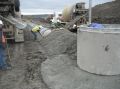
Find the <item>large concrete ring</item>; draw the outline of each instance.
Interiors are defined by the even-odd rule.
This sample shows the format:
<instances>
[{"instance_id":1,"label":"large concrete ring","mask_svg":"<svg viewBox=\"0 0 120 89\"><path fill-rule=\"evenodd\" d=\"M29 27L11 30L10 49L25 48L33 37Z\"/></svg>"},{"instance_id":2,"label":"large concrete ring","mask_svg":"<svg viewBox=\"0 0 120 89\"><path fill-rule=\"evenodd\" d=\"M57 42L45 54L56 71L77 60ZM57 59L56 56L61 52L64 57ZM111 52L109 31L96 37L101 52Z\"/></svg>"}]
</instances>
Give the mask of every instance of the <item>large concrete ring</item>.
<instances>
[{"instance_id":1,"label":"large concrete ring","mask_svg":"<svg viewBox=\"0 0 120 89\"><path fill-rule=\"evenodd\" d=\"M120 29L116 28L119 30L114 29L100 30L91 30L90 28L86 28L82 27L84 28L79 28L82 30L78 30L77 43L77 63L80 68L91 73L103 75L116 75L120 74Z\"/></svg>"}]
</instances>

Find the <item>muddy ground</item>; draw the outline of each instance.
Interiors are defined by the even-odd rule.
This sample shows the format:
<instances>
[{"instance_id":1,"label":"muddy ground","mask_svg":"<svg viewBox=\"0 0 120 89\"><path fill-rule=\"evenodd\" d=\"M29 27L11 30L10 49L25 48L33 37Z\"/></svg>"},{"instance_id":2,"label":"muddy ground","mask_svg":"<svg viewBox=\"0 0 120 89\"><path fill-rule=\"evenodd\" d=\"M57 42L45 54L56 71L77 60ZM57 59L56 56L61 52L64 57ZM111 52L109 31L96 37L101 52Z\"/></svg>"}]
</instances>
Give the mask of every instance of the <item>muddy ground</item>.
<instances>
[{"instance_id":1,"label":"muddy ground","mask_svg":"<svg viewBox=\"0 0 120 89\"><path fill-rule=\"evenodd\" d=\"M24 42L26 43L12 44L10 45L11 55L10 53L11 57L10 64L12 65L12 69L11 70L3 71L0 72L1 76L0 77L0 89L49 89L44 83L41 76L41 72L40 70L41 64L46 58L44 54L43 55L43 50L39 43L37 42Z\"/></svg>"},{"instance_id":2,"label":"muddy ground","mask_svg":"<svg viewBox=\"0 0 120 89\"><path fill-rule=\"evenodd\" d=\"M41 38L39 35L37 41L33 41L33 37L30 31L25 31L25 42L23 43L17 43L9 44L10 52L10 64L12 65L12 69L10 70L4 71L0 71L0 89L49 89L45 82L44 83L43 78L41 74L41 63L45 61L46 59L51 58L56 55L63 54L68 54L71 58L72 59L76 59L77 41L76 40L76 34L70 32L66 30L56 30L58 31L53 31L49 36L41 39Z\"/></svg>"}]
</instances>

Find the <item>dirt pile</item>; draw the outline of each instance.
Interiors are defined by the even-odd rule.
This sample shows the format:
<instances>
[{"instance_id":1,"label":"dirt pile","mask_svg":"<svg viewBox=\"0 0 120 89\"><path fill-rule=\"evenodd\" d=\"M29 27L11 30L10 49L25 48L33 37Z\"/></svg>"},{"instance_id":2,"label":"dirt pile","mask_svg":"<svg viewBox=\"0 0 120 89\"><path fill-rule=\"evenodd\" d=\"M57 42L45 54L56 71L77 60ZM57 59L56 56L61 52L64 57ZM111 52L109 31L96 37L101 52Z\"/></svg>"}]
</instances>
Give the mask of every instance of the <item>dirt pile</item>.
<instances>
[{"instance_id":1,"label":"dirt pile","mask_svg":"<svg viewBox=\"0 0 120 89\"><path fill-rule=\"evenodd\" d=\"M70 59L77 59L77 35L68 31L69 30L56 30L58 31L53 31L49 36L41 40L40 43L46 50L46 54L50 57L54 56L55 55L66 54L72 58Z\"/></svg>"},{"instance_id":2,"label":"dirt pile","mask_svg":"<svg viewBox=\"0 0 120 89\"><path fill-rule=\"evenodd\" d=\"M116 0L116 1L109 2L95 6L93 9L93 15L94 21L98 21L104 23L120 23L120 8L119 10L120 6L120 0Z\"/></svg>"}]
</instances>

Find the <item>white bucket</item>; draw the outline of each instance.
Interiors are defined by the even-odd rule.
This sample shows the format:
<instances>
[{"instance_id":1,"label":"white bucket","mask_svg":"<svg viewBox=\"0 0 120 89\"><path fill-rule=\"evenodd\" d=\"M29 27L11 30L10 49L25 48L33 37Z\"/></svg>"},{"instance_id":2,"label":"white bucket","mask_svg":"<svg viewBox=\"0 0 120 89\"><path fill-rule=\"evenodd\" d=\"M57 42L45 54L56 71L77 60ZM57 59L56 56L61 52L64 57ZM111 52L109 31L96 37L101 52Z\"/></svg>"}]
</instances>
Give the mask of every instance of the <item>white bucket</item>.
<instances>
[{"instance_id":1,"label":"white bucket","mask_svg":"<svg viewBox=\"0 0 120 89\"><path fill-rule=\"evenodd\" d=\"M51 32L51 30L46 28L42 28L40 31L41 35L44 37L48 36Z\"/></svg>"}]
</instances>

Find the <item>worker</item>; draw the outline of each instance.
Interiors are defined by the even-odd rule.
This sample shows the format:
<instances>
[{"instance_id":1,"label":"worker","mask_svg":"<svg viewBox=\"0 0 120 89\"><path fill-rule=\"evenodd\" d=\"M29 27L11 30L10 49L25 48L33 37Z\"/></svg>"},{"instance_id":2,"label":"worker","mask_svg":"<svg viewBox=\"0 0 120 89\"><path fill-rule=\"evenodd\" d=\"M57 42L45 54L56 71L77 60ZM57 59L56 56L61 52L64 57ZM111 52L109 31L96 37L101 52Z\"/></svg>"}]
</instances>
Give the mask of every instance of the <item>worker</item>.
<instances>
[{"instance_id":1,"label":"worker","mask_svg":"<svg viewBox=\"0 0 120 89\"><path fill-rule=\"evenodd\" d=\"M31 31L34 36L34 40L38 39L37 38L37 33L36 35L37 31L42 37L45 37L51 33L51 30L42 26L36 25L38 26L33 27L33 29Z\"/></svg>"},{"instance_id":2,"label":"worker","mask_svg":"<svg viewBox=\"0 0 120 89\"><path fill-rule=\"evenodd\" d=\"M34 40L37 40L37 33L40 33L40 30L42 26L36 25L38 26L34 26L31 31L34 36Z\"/></svg>"},{"instance_id":3,"label":"worker","mask_svg":"<svg viewBox=\"0 0 120 89\"><path fill-rule=\"evenodd\" d=\"M7 69L7 66L5 54L5 49L3 43L5 43L5 40L3 34L3 23L1 19L0 22L0 70L4 70Z\"/></svg>"}]
</instances>

